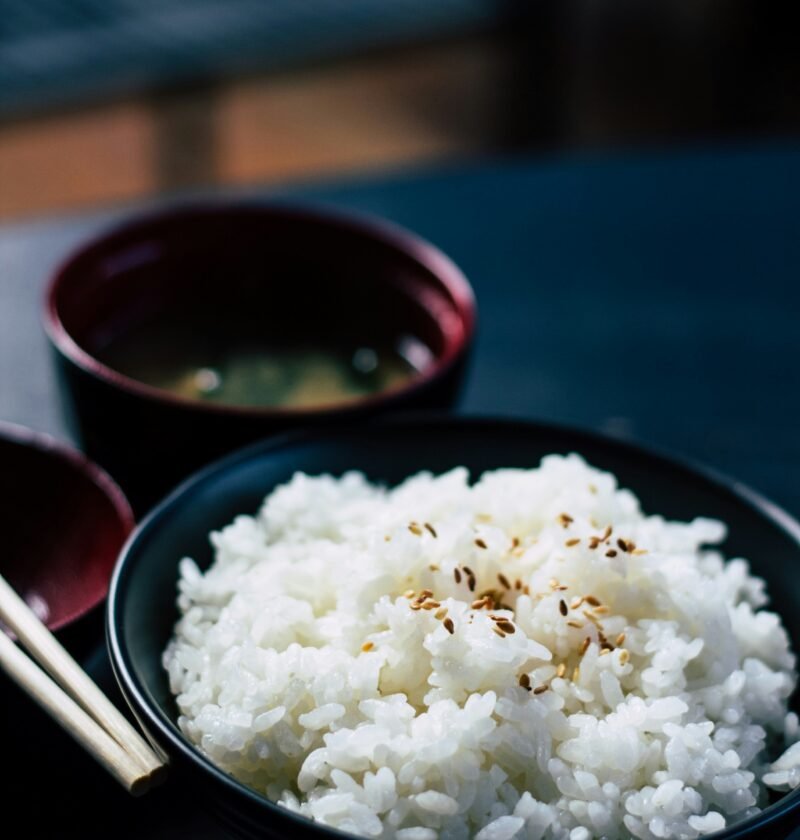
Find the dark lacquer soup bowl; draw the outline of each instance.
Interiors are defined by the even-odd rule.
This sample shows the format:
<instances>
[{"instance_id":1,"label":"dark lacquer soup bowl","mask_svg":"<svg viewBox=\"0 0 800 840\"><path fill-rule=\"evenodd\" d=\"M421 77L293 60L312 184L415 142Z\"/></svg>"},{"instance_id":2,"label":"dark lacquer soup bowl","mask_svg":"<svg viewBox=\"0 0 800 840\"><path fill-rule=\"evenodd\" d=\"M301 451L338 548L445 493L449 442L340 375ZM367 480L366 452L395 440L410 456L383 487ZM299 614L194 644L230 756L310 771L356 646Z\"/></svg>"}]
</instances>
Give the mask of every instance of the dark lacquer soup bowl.
<instances>
[{"instance_id":1,"label":"dark lacquer soup bowl","mask_svg":"<svg viewBox=\"0 0 800 840\"><path fill-rule=\"evenodd\" d=\"M274 204L219 204L185 206L144 216L97 237L70 256L53 277L45 301L44 323L53 349L62 398L72 429L87 454L113 474L140 513L198 467L244 444L273 433L299 427L322 426L401 409L447 409L457 397L474 331L475 307L471 288L460 270L434 246L389 223L330 210Z\"/></svg>"},{"instance_id":2,"label":"dark lacquer soup bowl","mask_svg":"<svg viewBox=\"0 0 800 840\"><path fill-rule=\"evenodd\" d=\"M220 770L181 733L161 658L178 616L175 604L179 560L190 555L205 569L213 559L208 533L232 521L237 514L257 512L266 494L298 471L313 475L361 470L372 480L391 485L422 469L440 473L463 464L475 479L485 471L503 467L536 467L545 454L578 452L593 466L615 473L622 487L631 488L640 498L643 510L686 522L700 515L725 521L730 529L722 548L727 556L749 557L753 573L766 579L772 609L780 614L795 650L800 646L800 525L785 513L739 483L649 451L594 434L545 425L474 419L418 419L396 422L374 422L349 429L276 438L247 448L200 472L161 504L140 526L121 555L111 586L108 616L108 638L115 671L126 698L145 727L171 756L177 781L182 778L198 791L197 798L237 832L247 837L343 836L340 832L302 818L270 802ZM785 795L778 795L760 814L726 829L719 837L786 837L800 816L800 789Z\"/></svg>"}]
</instances>

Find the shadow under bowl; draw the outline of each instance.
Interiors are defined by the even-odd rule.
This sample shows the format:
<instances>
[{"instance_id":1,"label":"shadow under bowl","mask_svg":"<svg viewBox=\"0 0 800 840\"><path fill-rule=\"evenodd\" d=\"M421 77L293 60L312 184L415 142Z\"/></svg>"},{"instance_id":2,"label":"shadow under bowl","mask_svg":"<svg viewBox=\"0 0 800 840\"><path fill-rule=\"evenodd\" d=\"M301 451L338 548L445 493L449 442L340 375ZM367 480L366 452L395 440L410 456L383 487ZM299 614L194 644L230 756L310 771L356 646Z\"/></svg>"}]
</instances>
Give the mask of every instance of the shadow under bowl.
<instances>
[{"instance_id":1,"label":"shadow under bowl","mask_svg":"<svg viewBox=\"0 0 800 840\"><path fill-rule=\"evenodd\" d=\"M142 217L95 239L73 254L54 275L47 294L44 321L54 354L62 399L71 429L85 451L119 481L139 513L198 467L244 444L281 430L335 423L402 409L448 409L457 398L474 329L475 309L472 291L461 271L435 247L404 230L379 220L348 216L334 211L261 203L187 205ZM233 405L180 396L121 371L107 356L110 344L124 340L134 342L155 323L174 324L174 343L219 341L219 334L245 336L260 344L387 346L409 345L418 349L418 369L400 384L351 400L307 408Z\"/></svg>"},{"instance_id":2,"label":"shadow under bowl","mask_svg":"<svg viewBox=\"0 0 800 840\"><path fill-rule=\"evenodd\" d=\"M15 425L0 423L0 529L4 536L0 572L51 631L62 630L90 612L104 600L117 556L134 525L133 513L121 491L108 475L83 456L49 437Z\"/></svg>"},{"instance_id":3,"label":"shadow under bowl","mask_svg":"<svg viewBox=\"0 0 800 840\"><path fill-rule=\"evenodd\" d=\"M328 434L287 436L255 445L204 470L164 501L140 526L120 558L110 589L107 630L113 665L124 694L140 720L172 757L175 770L204 791L203 802L242 837L344 837L340 832L309 821L275 805L220 770L182 735L177 725L177 712L160 659L178 617L175 606L179 559L191 555L203 569L213 561L207 533L230 523L237 514L257 512L266 494L297 472L339 474L353 469L362 471L372 480L393 485L421 469L439 473L464 464L476 479L483 471L505 467L534 468L545 454L579 452L594 466L615 473L621 485L638 494L644 511L684 521L701 515L721 519L730 527L723 549L727 556L749 557L753 573L766 579L772 609L780 614L795 650L800 650L800 524L762 497L735 481L617 440L560 427L494 420L431 418L398 422L378 422ZM800 817L800 789L771 803L761 814L714 836L721 838L786 837Z\"/></svg>"}]
</instances>

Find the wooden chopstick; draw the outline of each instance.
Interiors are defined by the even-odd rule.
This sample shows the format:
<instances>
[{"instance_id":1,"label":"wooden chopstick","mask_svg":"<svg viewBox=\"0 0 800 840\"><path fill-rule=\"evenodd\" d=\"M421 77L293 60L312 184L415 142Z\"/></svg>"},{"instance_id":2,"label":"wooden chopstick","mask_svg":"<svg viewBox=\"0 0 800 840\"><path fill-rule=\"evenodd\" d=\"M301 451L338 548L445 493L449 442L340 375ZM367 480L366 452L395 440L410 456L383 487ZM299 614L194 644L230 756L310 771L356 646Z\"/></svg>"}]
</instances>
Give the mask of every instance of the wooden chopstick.
<instances>
[{"instance_id":1,"label":"wooden chopstick","mask_svg":"<svg viewBox=\"0 0 800 840\"><path fill-rule=\"evenodd\" d=\"M51 680L1 631L3 655L0 662L20 685L86 747L134 794L143 792L162 775L166 765L121 713L106 697L0 574L0 618L14 631L33 657L46 668L58 685ZM84 718L97 725L97 729L120 748L129 761L121 762L120 755L87 726ZM53 710L65 700L69 700L68 711L61 715ZM138 775L131 775L134 766L138 768Z\"/></svg>"}]
</instances>

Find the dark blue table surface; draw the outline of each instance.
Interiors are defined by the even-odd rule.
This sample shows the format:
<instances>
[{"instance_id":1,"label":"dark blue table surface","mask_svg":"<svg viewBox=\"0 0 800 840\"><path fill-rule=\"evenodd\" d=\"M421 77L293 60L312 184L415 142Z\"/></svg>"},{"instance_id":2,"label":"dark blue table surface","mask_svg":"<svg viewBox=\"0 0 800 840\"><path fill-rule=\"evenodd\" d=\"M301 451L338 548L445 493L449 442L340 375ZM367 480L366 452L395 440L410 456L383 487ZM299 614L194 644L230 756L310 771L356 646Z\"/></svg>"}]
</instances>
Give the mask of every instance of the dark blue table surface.
<instances>
[{"instance_id":1,"label":"dark blue table surface","mask_svg":"<svg viewBox=\"0 0 800 840\"><path fill-rule=\"evenodd\" d=\"M690 456L738 477L800 516L800 329L800 146L772 145L641 156L506 161L245 193L256 198L278 195L379 214L413 229L441 247L461 265L475 287L480 313L479 339L463 403L463 411L528 417L594 428ZM44 284L54 265L77 243L128 213L130 209L0 227L0 417L64 436L37 312ZM63 760L91 779L75 797L74 773L63 781L61 812L70 832L101 837L113 818L116 836L222 836L210 827L179 828L186 792L175 798L160 792L148 802L130 803L75 753L66 739L54 732ZM93 665L102 678L108 669L99 650ZM56 766L47 775L47 786L58 785Z\"/></svg>"}]
</instances>

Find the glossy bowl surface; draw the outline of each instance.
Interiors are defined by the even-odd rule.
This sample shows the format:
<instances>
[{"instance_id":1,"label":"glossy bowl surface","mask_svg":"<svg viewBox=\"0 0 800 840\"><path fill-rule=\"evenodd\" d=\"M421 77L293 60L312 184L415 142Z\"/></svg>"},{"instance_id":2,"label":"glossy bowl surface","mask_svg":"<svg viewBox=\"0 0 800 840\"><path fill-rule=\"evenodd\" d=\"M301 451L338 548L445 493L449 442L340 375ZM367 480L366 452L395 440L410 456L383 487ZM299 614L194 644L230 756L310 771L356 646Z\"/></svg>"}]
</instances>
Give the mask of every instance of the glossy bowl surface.
<instances>
[{"instance_id":1,"label":"glossy bowl surface","mask_svg":"<svg viewBox=\"0 0 800 840\"><path fill-rule=\"evenodd\" d=\"M400 409L450 408L458 393L475 326L475 305L470 285L459 269L438 249L405 230L376 219L346 215L336 211L269 203L221 203L184 206L140 217L94 239L68 258L51 280L45 301L44 324L52 347L66 416L83 449L117 479L141 511L192 471L235 448L269 434L303 426L321 426ZM431 358L405 383L369 396L332 405L308 408L243 407L183 398L126 376L101 361L105 347L119 335L130 335L163 312L179 313L186 324L240 324L244 333L314 346L315 337L332 333L368 344L396 341L408 337L429 349Z\"/></svg>"},{"instance_id":2,"label":"glossy bowl surface","mask_svg":"<svg viewBox=\"0 0 800 840\"><path fill-rule=\"evenodd\" d=\"M207 533L228 523L238 514L256 512L266 494L298 472L339 474L352 469L363 470L371 480L394 484L422 468L437 473L465 464L475 477L487 470L502 467L534 467L544 454L578 452L595 466L611 471L640 497L644 510L676 519L690 519L700 515L718 518L729 524L729 535L723 547L727 555L749 557L754 573L766 578L773 609L780 613L796 650L800 650L800 525L787 514L740 483L629 444L585 432L528 423L473 419L419 419L400 422L377 422L331 433L288 436L259 443L207 468L177 490L142 523L122 553L113 578L108 607L108 639L115 672L128 701L145 726L172 756L177 768L206 791L205 803L242 836L342 836L339 832L317 825L277 807L219 770L182 736L176 724L176 711L161 664L161 654L170 637L177 614L175 610L177 563L188 554L206 568L212 558ZM786 837L800 819L799 789L775 802L758 816L715 837Z\"/></svg>"},{"instance_id":3,"label":"glossy bowl surface","mask_svg":"<svg viewBox=\"0 0 800 840\"><path fill-rule=\"evenodd\" d=\"M133 514L122 492L104 472L82 455L49 437L15 425L0 423L0 529L4 536L0 572L51 630L59 630L80 619L104 600L117 556L134 525Z\"/></svg>"}]
</instances>

